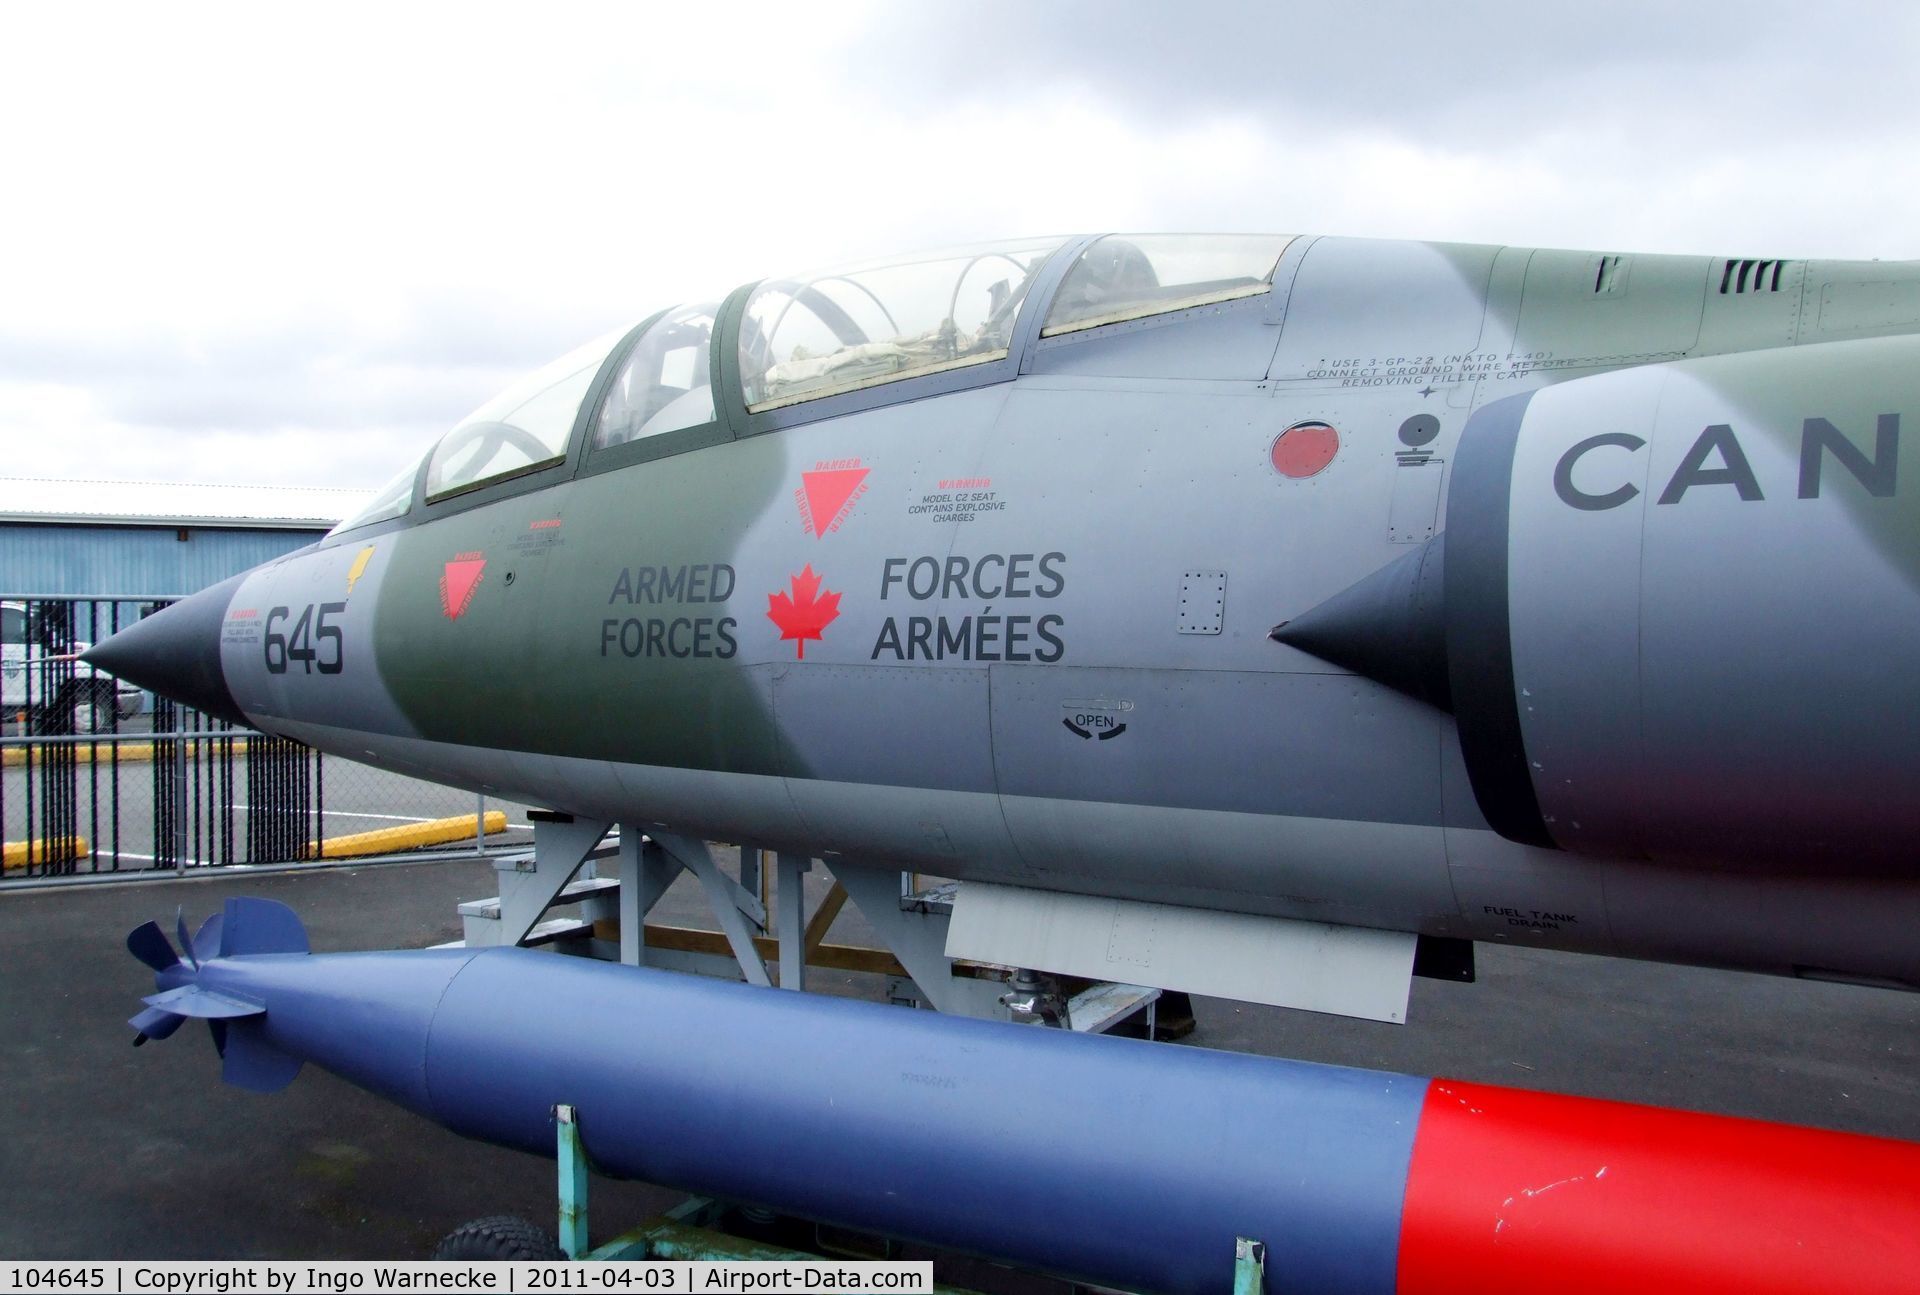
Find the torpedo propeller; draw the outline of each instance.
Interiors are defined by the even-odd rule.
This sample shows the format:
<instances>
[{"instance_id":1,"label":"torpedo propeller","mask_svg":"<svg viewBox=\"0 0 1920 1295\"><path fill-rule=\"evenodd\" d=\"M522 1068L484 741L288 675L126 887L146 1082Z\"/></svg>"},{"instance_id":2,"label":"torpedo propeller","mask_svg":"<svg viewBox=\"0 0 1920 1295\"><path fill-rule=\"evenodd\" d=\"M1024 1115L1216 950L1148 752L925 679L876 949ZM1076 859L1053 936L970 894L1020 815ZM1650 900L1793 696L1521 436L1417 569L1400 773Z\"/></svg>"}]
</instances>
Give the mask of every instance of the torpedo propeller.
<instances>
[{"instance_id":1,"label":"torpedo propeller","mask_svg":"<svg viewBox=\"0 0 1920 1295\"><path fill-rule=\"evenodd\" d=\"M206 1019L227 1080L245 1087L284 1086L300 1064L265 1041L258 1028L267 1010L264 1003L223 984L222 964L227 959L267 954L305 955L310 949L305 929L291 909L275 901L239 898L227 900L223 911L211 914L190 938L183 909L176 910L175 925L178 952L158 923L149 920L129 933L126 943L130 954L154 971L156 992L143 998L144 1008L127 1022L135 1031L134 1046L173 1035L187 1018Z\"/></svg>"}]
</instances>

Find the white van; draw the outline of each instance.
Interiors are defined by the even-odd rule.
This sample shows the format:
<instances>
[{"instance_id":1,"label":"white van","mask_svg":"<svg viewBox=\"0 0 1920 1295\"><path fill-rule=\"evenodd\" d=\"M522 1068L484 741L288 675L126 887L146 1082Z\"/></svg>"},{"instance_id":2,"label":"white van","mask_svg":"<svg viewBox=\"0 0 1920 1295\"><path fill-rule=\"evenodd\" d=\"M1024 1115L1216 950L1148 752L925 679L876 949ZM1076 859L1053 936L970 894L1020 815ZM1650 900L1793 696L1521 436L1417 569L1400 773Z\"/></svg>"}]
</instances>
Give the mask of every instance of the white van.
<instances>
[{"instance_id":1,"label":"white van","mask_svg":"<svg viewBox=\"0 0 1920 1295\"><path fill-rule=\"evenodd\" d=\"M46 734L103 732L113 729L116 716L124 719L140 710L142 691L82 662L74 662L71 680L63 680L55 659L84 652L92 645L78 641L65 644L56 653L34 640L25 603L0 601L0 709L7 724L19 723L26 732Z\"/></svg>"}]
</instances>

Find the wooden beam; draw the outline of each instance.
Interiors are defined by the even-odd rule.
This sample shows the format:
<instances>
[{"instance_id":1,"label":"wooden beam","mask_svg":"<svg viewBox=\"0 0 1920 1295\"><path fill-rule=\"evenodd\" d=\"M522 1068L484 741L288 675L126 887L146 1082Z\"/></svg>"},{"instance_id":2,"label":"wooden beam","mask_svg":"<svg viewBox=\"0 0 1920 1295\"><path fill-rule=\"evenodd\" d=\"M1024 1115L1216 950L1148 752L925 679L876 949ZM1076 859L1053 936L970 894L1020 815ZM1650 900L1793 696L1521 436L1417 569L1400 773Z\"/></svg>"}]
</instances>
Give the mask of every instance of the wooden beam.
<instances>
[{"instance_id":1,"label":"wooden beam","mask_svg":"<svg viewBox=\"0 0 1920 1295\"><path fill-rule=\"evenodd\" d=\"M807 949L807 965L821 969L905 976L905 970L887 950L821 943ZM646 948L732 957L732 950L724 933L693 928L648 924L646 929ZM778 960L778 941L771 937L757 936L753 941L756 951L763 959Z\"/></svg>"},{"instance_id":2,"label":"wooden beam","mask_svg":"<svg viewBox=\"0 0 1920 1295\"><path fill-rule=\"evenodd\" d=\"M804 938L807 962L812 963L814 951L821 946L832 924L848 900L848 893L837 879L806 926Z\"/></svg>"}]
</instances>

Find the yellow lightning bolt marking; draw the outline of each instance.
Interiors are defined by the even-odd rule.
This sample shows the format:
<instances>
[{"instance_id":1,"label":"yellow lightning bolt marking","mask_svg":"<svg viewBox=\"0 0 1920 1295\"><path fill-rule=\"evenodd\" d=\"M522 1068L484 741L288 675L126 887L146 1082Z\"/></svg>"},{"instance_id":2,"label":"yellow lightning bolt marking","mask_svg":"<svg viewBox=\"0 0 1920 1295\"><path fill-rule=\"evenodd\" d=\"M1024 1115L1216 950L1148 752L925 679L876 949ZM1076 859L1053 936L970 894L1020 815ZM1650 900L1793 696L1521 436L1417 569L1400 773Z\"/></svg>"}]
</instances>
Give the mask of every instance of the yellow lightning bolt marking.
<instances>
[{"instance_id":1,"label":"yellow lightning bolt marking","mask_svg":"<svg viewBox=\"0 0 1920 1295\"><path fill-rule=\"evenodd\" d=\"M359 552L347 574L346 589L349 597L355 584L364 573L375 551L375 546L367 546Z\"/></svg>"}]
</instances>

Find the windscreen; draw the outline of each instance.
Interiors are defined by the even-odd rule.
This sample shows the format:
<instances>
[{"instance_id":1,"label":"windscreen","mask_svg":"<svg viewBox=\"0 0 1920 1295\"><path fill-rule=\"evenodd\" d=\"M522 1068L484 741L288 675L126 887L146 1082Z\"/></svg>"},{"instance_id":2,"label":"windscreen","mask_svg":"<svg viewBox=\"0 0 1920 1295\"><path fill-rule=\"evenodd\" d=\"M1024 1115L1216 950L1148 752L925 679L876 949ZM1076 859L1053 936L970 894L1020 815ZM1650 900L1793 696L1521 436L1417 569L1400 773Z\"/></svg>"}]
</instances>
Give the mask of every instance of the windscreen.
<instances>
[{"instance_id":1,"label":"windscreen","mask_svg":"<svg viewBox=\"0 0 1920 1295\"><path fill-rule=\"evenodd\" d=\"M418 469L417 460L373 495L369 503L336 526L329 534L335 534L404 515L411 508L414 484Z\"/></svg>"},{"instance_id":2,"label":"windscreen","mask_svg":"<svg viewBox=\"0 0 1920 1295\"><path fill-rule=\"evenodd\" d=\"M431 500L562 461L582 401L603 361L629 329L621 329L580 347L520 381L480 407L449 432L434 449L427 476L426 495Z\"/></svg>"}]
</instances>

